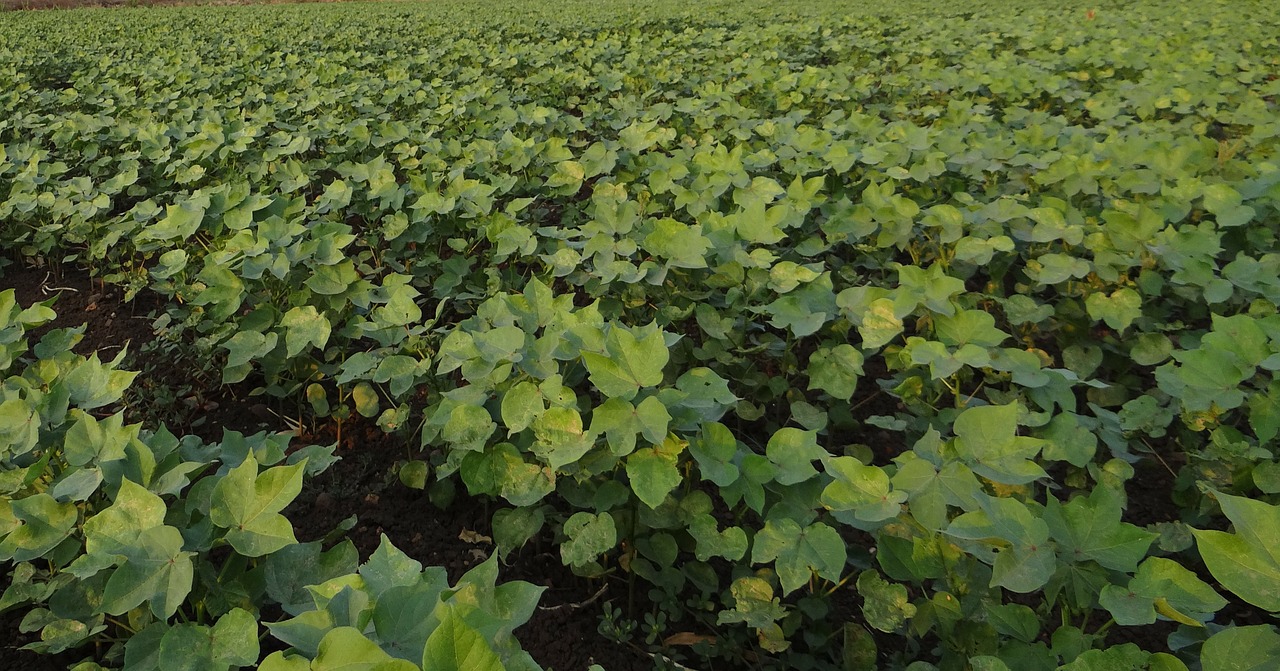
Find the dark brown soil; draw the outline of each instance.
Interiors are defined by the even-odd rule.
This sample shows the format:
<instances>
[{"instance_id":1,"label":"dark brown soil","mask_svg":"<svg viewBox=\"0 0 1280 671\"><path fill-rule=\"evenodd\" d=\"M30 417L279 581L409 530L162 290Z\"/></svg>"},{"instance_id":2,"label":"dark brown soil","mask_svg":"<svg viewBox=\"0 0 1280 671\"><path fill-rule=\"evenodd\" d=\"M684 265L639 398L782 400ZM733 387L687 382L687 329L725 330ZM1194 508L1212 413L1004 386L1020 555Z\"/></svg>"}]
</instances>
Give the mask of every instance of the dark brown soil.
<instances>
[{"instance_id":1,"label":"dark brown soil","mask_svg":"<svg viewBox=\"0 0 1280 671\"><path fill-rule=\"evenodd\" d=\"M501 506L460 493L442 509L430 502L426 493L403 486L396 475L397 462L403 462L410 453L403 441L372 427L344 427L343 459L310 483L284 514L293 521L299 541L320 540L347 517L357 514L358 522L348 535L365 559L377 548L384 533L399 549L424 564L445 567L452 582L493 553L491 517ZM600 598L579 608L603 587L603 583L576 577L562 562L549 538L537 539L506 558L500 572L500 581L522 580L546 587L537 614L515 633L524 647L542 667L559 671L583 671L593 664L600 664L611 671L650 669L653 662L645 655L605 639L597 630L603 602L625 595L625 587L610 584Z\"/></svg>"},{"instance_id":2,"label":"dark brown soil","mask_svg":"<svg viewBox=\"0 0 1280 671\"><path fill-rule=\"evenodd\" d=\"M29 332L28 340L33 344L50 329L86 326L83 339L72 350L86 356L96 351L102 359L112 358L127 346L132 352L152 338L151 313L162 306L161 298L151 293L143 293L130 302L125 303L123 289L113 285L103 285L83 271L69 269L58 272L45 268L28 267L15 264L4 268L0 283L7 288L13 288L19 304L25 307L35 303L54 299L53 308L58 315L53 323Z\"/></svg>"},{"instance_id":3,"label":"dark brown soil","mask_svg":"<svg viewBox=\"0 0 1280 671\"><path fill-rule=\"evenodd\" d=\"M249 433L261 430L289 430L291 426L278 409L260 399L248 397L249 384L222 386L217 370L203 368L179 347L156 347L152 324L165 305L163 297L145 290L126 303L123 288L103 284L82 270L68 269L56 272L47 269L16 264L6 267L0 282L14 289L19 305L27 306L54 298L55 321L27 334L32 345L51 329L85 326L85 333L73 351L87 356L96 351L102 359L110 359L123 350L127 352L121 368L139 372L125 401L128 421L167 425L175 434L195 434L208 441L220 441L224 428Z\"/></svg>"}]
</instances>

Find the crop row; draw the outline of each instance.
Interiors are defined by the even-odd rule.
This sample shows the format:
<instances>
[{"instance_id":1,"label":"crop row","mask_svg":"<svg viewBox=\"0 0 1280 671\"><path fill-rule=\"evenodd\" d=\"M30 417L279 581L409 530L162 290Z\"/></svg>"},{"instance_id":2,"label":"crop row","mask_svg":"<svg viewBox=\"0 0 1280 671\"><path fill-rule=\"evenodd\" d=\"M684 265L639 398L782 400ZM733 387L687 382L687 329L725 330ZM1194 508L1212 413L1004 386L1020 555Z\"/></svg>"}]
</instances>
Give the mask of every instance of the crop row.
<instances>
[{"instance_id":1,"label":"crop row","mask_svg":"<svg viewBox=\"0 0 1280 671\"><path fill-rule=\"evenodd\" d=\"M361 415L420 449L411 468L505 502L493 525L502 553L546 532L559 539L561 559L582 575L648 585L651 628L716 632L683 654L789 668L831 668L880 651L880 663L916 669L1268 668L1280 641L1271 625L1233 626L1241 611L1280 612L1279 494L1280 371L1280 13L1262 2L1116 3L1090 11L1056 2L934 3L879 10L837 2L688 8L668 1L618 5L559 0L536 7L499 3L193 9L22 15L0 27L0 241L15 262L85 265L105 279L170 299L156 326L163 342L189 343L224 376L339 424ZM1135 526L1129 494L1135 473L1153 463L1176 472L1176 519ZM1158 650L1129 644L1159 620L1178 626ZM860 609L849 622L831 615L838 600L851 592ZM315 638L285 640L301 654L316 655ZM205 614L215 628L233 612L229 603ZM197 553L205 547L188 538L169 549ZM108 480L112 508L127 489Z\"/></svg>"}]
</instances>

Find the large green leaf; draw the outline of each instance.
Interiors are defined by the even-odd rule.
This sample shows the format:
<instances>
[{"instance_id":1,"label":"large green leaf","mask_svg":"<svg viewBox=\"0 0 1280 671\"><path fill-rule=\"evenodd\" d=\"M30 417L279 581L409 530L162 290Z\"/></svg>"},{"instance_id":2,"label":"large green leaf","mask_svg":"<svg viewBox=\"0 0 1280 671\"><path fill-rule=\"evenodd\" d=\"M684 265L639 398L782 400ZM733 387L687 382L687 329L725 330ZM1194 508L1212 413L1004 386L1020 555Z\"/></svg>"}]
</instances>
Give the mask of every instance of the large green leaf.
<instances>
[{"instance_id":1,"label":"large green leaf","mask_svg":"<svg viewBox=\"0 0 1280 671\"><path fill-rule=\"evenodd\" d=\"M163 525L166 509L165 503L160 497L127 479L123 479L113 504L84 522L86 549L89 553L105 555L123 555L135 546L138 533Z\"/></svg>"},{"instance_id":2,"label":"large green leaf","mask_svg":"<svg viewBox=\"0 0 1280 671\"><path fill-rule=\"evenodd\" d=\"M318 312L314 306L295 307L286 312L281 319L280 324L285 330L285 337L287 356L292 358L297 356L312 346L322 348L327 344L331 334L332 326L328 318Z\"/></svg>"},{"instance_id":3,"label":"large green leaf","mask_svg":"<svg viewBox=\"0 0 1280 671\"><path fill-rule=\"evenodd\" d=\"M1078 496L1065 504L1060 504L1055 497L1049 496L1045 510L1044 519L1052 536L1058 543L1061 556L1072 561L1094 560L1106 568L1127 573L1133 572L1145 556L1150 545L1157 535L1121 521L1122 510L1118 495L1107 487L1097 487L1088 497Z\"/></svg>"},{"instance_id":4,"label":"large green leaf","mask_svg":"<svg viewBox=\"0 0 1280 671\"><path fill-rule=\"evenodd\" d=\"M418 666L411 662L392 657L353 627L337 627L327 633L318 645L318 652L310 667L312 671L420 671Z\"/></svg>"},{"instance_id":5,"label":"large green leaf","mask_svg":"<svg viewBox=\"0 0 1280 671\"><path fill-rule=\"evenodd\" d=\"M10 532L0 542L0 560L29 561L45 555L71 534L78 518L78 509L74 503L59 503L49 494L41 493L19 499L6 501L0 498L0 505L8 505L14 518L22 523Z\"/></svg>"},{"instance_id":6,"label":"large green leaf","mask_svg":"<svg viewBox=\"0 0 1280 671\"><path fill-rule=\"evenodd\" d=\"M826 459L826 472L836 478L822 491L821 500L824 506L833 511L852 511L856 518L868 522L877 522L896 517L901 510L901 504L907 500L907 492L895 490L891 491L889 477L882 468L874 466L867 466L852 457L835 457Z\"/></svg>"},{"instance_id":7,"label":"large green leaf","mask_svg":"<svg viewBox=\"0 0 1280 671\"><path fill-rule=\"evenodd\" d=\"M594 442L592 436L584 431L582 418L578 411L571 408L556 407L548 410L539 416L533 423L535 441L531 450L552 469L557 470L575 462L590 450Z\"/></svg>"},{"instance_id":8,"label":"large green leaf","mask_svg":"<svg viewBox=\"0 0 1280 671\"><path fill-rule=\"evenodd\" d=\"M655 327L641 330L639 338L629 330L615 325L605 338L606 353L583 351L582 357L588 371L591 382L606 396L631 400L642 387L652 387L662 382L664 369L669 359L669 353L662 331Z\"/></svg>"},{"instance_id":9,"label":"large green leaf","mask_svg":"<svg viewBox=\"0 0 1280 671\"><path fill-rule=\"evenodd\" d=\"M846 545L834 528L820 522L804 527L791 518L769 519L763 529L755 536L751 559L754 564L774 562L784 594L792 592L807 583L814 574L831 581L838 581L842 576L847 555Z\"/></svg>"},{"instance_id":10,"label":"large green leaf","mask_svg":"<svg viewBox=\"0 0 1280 671\"><path fill-rule=\"evenodd\" d=\"M817 431L805 431L791 427L785 427L773 433L766 446L766 455L776 468L773 478L782 485L793 485L807 480L817 475L817 471L811 463L825 457L829 454L817 443Z\"/></svg>"},{"instance_id":11,"label":"large green leaf","mask_svg":"<svg viewBox=\"0 0 1280 671\"><path fill-rule=\"evenodd\" d=\"M1091 293L1086 300L1086 307L1090 316L1096 320L1103 320L1109 327L1121 332L1142 315L1142 299L1140 294L1132 289L1122 287L1109 295L1101 293Z\"/></svg>"},{"instance_id":12,"label":"large green leaf","mask_svg":"<svg viewBox=\"0 0 1280 671\"><path fill-rule=\"evenodd\" d=\"M189 623L178 624L166 632L161 641L159 654L165 668L177 671L225 671L229 668L247 667L257 663L259 655L258 624L254 615L240 608L235 608L220 617L212 627Z\"/></svg>"},{"instance_id":13,"label":"large green leaf","mask_svg":"<svg viewBox=\"0 0 1280 671\"><path fill-rule=\"evenodd\" d=\"M837 399L849 400L855 392L858 379L863 373L863 354L849 344L842 344L832 348L820 348L811 355L808 366L809 389L821 389Z\"/></svg>"},{"instance_id":14,"label":"large green leaf","mask_svg":"<svg viewBox=\"0 0 1280 671\"><path fill-rule=\"evenodd\" d=\"M863 571L856 582L856 589L863 599L862 612L869 625L883 632L894 632L907 620L916 615L917 607L910 602L905 585L887 583L874 571Z\"/></svg>"},{"instance_id":15,"label":"large green leaf","mask_svg":"<svg viewBox=\"0 0 1280 671\"><path fill-rule=\"evenodd\" d=\"M508 436L526 429L546 408L546 404L537 386L529 381L521 381L506 392L503 396L501 404L501 413L502 419L508 430Z\"/></svg>"},{"instance_id":16,"label":"large green leaf","mask_svg":"<svg viewBox=\"0 0 1280 671\"><path fill-rule=\"evenodd\" d=\"M1213 576L1225 587L1249 603L1272 612L1280 612L1280 507L1255 500L1217 492L1216 496L1225 514L1233 522L1235 533L1206 530L1193 530L1202 557Z\"/></svg>"},{"instance_id":17,"label":"large green leaf","mask_svg":"<svg viewBox=\"0 0 1280 671\"><path fill-rule=\"evenodd\" d=\"M626 472L632 489L640 500L651 508L657 508L682 481L681 475L677 467L677 457L683 442L669 439L662 446L655 448L641 448L627 457Z\"/></svg>"},{"instance_id":18,"label":"large green leaf","mask_svg":"<svg viewBox=\"0 0 1280 671\"><path fill-rule=\"evenodd\" d=\"M591 433L596 435L605 434L611 451L617 456L624 456L631 453L635 448L637 434L641 434L650 445L658 445L663 441L672 418L665 405L656 396L649 396L634 407L630 402L617 398L611 398L592 412Z\"/></svg>"},{"instance_id":19,"label":"large green leaf","mask_svg":"<svg viewBox=\"0 0 1280 671\"><path fill-rule=\"evenodd\" d=\"M1042 468L1031 460L1045 443L1041 440L1017 435L1019 405L1015 402L1003 405L982 406L966 409L956 419L954 425L956 453L978 474L995 481L1007 484L1024 484L1046 475Z\"/></svg>"},{"instance_id":20,"label":"large green leaf","mask_svg":"<svg viewBox=\"0 0 1280 671\"><path fill-rule=\"evenodd\" d=\"M120 615L149 600L152 613L163 620L171 617L184 602L191 589L194 575L193 553L182 551L184 541L178 529L168 526L157 526L138 532L133 546L121 556L125 557L107 581L102 598L102 610L109 614Z\"/></svg>"},{"instance_id":21,"label":"large green leaf","mask_svg":"<svg viewBox=\"0 0 1280 671\"><path fill-rule=\"evenodd\" d=\"M439 625L428 638L422 659L422 668L443 671L506 671L498 656L481 634L450 608L446 612Z\"/></svg>"},{"instance_id":22,"label":"large green leaf","mask_svg":"<svg viewBox=\"0 0 1280 671\"><path fill-rule=\"evenodd\" d=\"M988 497L983 503L983 509L966 513L954 519L945 530L947 534L956 538L981 543L972 552L985 561L993 561L990 585L1003 587L1019 593L1029 593L1044 586L1058 567L1053 546L1049 542L1049 527L1045 521L1035 516L1026 504L1011 498Z\"/></svg>"},{"instance_id":23,"label":"large green leaf","mask_svg":"<svg viewBox=\"0 0 1280 671\"><path fill-rule=\"evenodd\" d=\"M697 463L703 479L723 488L732 484L739 478L739 468L733 461L738 452L738 443L729 428L718 422L711 422L703 425L701 434L690 441L689 449L691 455Z\"/></svg>"},{"instance_id":24,"label":"large green leaf","mask_svg":"<svg viewBox=\"0 0 1280 671\"><path fill-rule=\"evenodd\" d=\"M1232 627L1219 632L1208 639L1202 646L1200 658L1205 671L1270 671L1280 666L1280 635L1270 624L1241 627Z\"/></svg>"},{"instance_id":25,"label":"large green leaf","mask_svg":"<svg viewBox=\"0 0 1280 671\"><path fill-rule=\"evenodd\" d=\"M613 517L607 512L597 514L578 512L571 516L564 524L563 530L568 539L561 545L561 555L565 564L573 566L583 566L593 561L600 555L614 548L617 543L617 531Z\"/></svg>"},{"instance_id":26,"label":"large green leaf","mask_svg":"<svg viewBox=\"0 0 1280 671\"><path fill-rule=\"evenodd\" d=\"M300 493L305 462L287 466L273 467L259 474L257 461L250 454L241 464L227 473L215 486L210 501L210 519L214 524L227 530L225 539L241 554L253 557L269 554L296 542L292 525L280 512Z\"/></svg>"},{"instance_id":27,"label":"large green leaf","mask_svg":"<svg viewBox=\"0 0 1280 671\"><path fill-rule=\"evenodd\" d=\"M359 556L355 546L349 541L345 541L324 552L319 541L286 546L267 557L263 565L266 594L280 604L285 613L296 615L308 609L313 603L306 586L325 582L331 579L354 572L357 567Z\"/></svg>"}]
</instances>

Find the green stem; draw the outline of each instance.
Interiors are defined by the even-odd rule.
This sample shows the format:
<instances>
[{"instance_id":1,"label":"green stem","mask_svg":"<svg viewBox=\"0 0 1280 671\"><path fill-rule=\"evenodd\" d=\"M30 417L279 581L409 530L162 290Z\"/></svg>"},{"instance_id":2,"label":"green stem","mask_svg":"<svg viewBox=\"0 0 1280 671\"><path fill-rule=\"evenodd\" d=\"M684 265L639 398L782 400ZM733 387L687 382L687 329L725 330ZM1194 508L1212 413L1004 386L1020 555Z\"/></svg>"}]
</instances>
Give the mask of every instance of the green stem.
<instances>
[{"instance_id":1,"label":"green stem","mask_svg":"<svg viewBox=\"0 0 1280 671\"><path fill-rule=\"evenodd\" d=\"M111 617L104 618L105 620L110 623L118 627L127 631L131 634L136 634L137 632L131 627L123 622Z\"/></svg>"}]
</instances>

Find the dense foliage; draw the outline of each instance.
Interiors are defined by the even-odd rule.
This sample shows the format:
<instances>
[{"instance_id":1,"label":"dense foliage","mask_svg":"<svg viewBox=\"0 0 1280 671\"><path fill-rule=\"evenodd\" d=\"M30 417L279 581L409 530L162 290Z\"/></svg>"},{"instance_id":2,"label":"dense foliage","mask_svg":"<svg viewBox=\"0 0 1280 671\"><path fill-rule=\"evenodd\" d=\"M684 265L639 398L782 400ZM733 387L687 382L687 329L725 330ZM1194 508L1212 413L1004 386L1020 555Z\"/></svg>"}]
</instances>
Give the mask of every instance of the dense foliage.
<instances>
[{"instance_id":1,"label":"dense foliage","mask_svg":"<svg viewBox=\"0 0 1280 671\"><path fill-rule=\"evenodd\" d=\"M642 617L649 644L674 631L708 633L674 654L775 668L870 668L877 663L919 669L1264 669L1280 664L1280 635L1270 623L1280 608L1280 379L1280 10L1269 2L1114 2L1091 9L1057 1L900 3L606 3L557 0L55 13L5 16L0 38L0 239L14 261L85 265L110 281L171 298L158 333L218 361L225 383L246 383L340 423L360 414L422 446L405 482L457 478L470 490L508 503L493 519L503 552L550 528L567 566L646 589L651 611L611 613L604 625L623 640ZM91 581L125 552L93 551L93 528L53 492L12 501L0 554L24 562L81 533L90 546L72 576ZM389 637L333 620L330 592L355 583L353 566L288 611L305 624L271 626L295 650L269 668L313 668L329 637L358 637L413 665L433 644L418 630L410 658ZM205 484L203 536L153 527L157 542L184 562L221 537L245 558L273 553L220 522ZM1152 464L1178 473L1168 518L1135 526L1128 496L1134 474ZM0 417L7 473L37 456L7 399ZM102 468L115 507L174 493ZM1156 650L1125 643L1158 620L1177 624ZM424 574L414 586L452 613L439 576ZM386 597L367 577L349 594L375 611ZM208 482L273 462L221 460ZM496 615L481 631L499 653L511 622ZM151 618L162 624L182 595L151 600ZM229 608L211 627L246 628L252 621ZM65 496L98 491L92 476L76 475ZM139 603L105 600L106 614L136 613ZM178 635L143 628L147 646ZM80 641L103 623L85 612Z\"/></svg>"}]
</instances>

